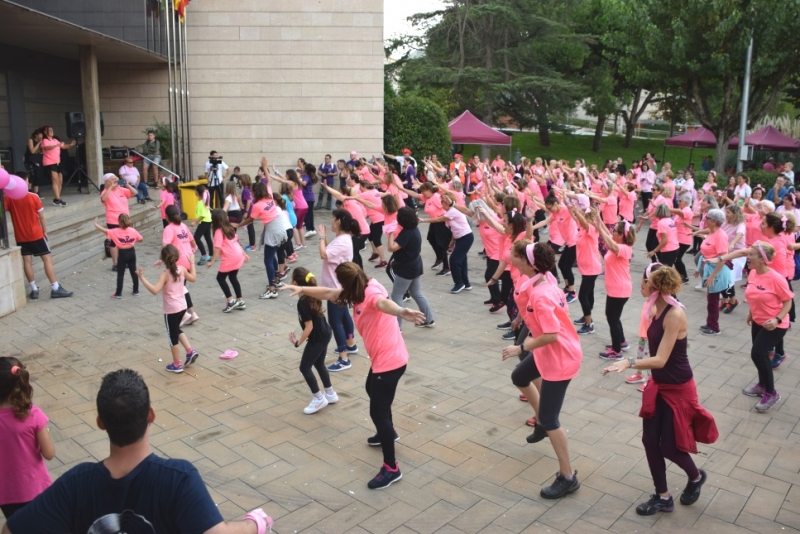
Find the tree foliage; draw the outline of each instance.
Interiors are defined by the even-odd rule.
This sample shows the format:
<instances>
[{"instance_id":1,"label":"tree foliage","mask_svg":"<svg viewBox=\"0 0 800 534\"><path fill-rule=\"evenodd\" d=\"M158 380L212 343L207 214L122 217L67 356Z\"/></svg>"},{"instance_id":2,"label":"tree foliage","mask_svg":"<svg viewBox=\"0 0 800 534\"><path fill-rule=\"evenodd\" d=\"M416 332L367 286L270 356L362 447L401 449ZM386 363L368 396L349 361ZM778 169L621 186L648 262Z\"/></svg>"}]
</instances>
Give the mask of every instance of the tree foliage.
<instances>
[{"instance_id":1,"label":"tree foliage","mask_svg":"<svg viewBox=\"0 0 800 534\"><path fill-rule=\"evenodd\" d=\"M415 96L405 97L399 96L385 102L384 123L384 143L386 152L392 154L399 154L403 148L408 148L418 154L437 154L440 161L449 162L451 151L451 140L447 120L441 108L431 100Z\"/></svg>"}]
</instances>

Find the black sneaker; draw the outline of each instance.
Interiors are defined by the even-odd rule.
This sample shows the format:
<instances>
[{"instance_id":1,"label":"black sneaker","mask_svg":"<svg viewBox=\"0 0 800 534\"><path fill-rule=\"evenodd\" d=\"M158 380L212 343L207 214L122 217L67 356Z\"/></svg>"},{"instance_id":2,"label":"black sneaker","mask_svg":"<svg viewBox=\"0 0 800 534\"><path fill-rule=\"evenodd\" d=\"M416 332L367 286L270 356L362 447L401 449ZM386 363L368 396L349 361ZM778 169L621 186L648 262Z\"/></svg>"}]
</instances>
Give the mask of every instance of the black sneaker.
<instances>
[{"instance_id":1,"label":"black sneaker","mask_svg":"<svg viewBox=\"0 0 800 534\"><path fill-rule=\"evenodd\" d=\"M489 310L490 313L496 313L503 309L506 305L503 303L493 304L492 306Z\"/></svg>"},{"instance_id":2,"label":"black sneaker","mask_svg":"<svg viewBox=\"0 0 800 534\"><path fill-rule=\"evenodd\" d=\"M450 269L442 269L441 271L436 274L436 276L449 276L451 273Z\"/></svg>"},{"instance_id":3,"label":"black sneaker","mask_svg":"<svg viewBox=\"0 0 800 534\"><path fill-rule=\"evenodd\" d=\"M510 330L509 331L504 334L503 333L502 339L507 340L515 340L517 336L517 334Z\"/></svg>"},{"instance_id":4,"label":"black sneaker","mask_svg":"<svg viewBox=\"0 0 800 534\"><path fill-rule=\"evenodd\" d=\"M222 311L224 312L222 313L229 313L234 310L236 302L234 301L229 301L226 306Z\"/></svg>"},{"instance_id":5,"label":"black sneaker","mask_svg":"<svg viewBox=\"0 0 800 534\"><path fill-rule=\"evenodd\" d=\"M436 261L431 267L432 270L437 269L442 266L443 262L440 261Z\"/></svg>"},{"instance_id":6,"label":"black sneaker","mask_svg":"<svg viewBox=\"0 0 800 534\"><path fill-rule=\"evenodd\" d=\"M511 322L507 322L503 323L496 325L496 328L500 330L510 330L511 328Z\"/></svg>"},{"instance_id":7,"label":"black sneaker","mask_svg":"<svg viewBox=\"0 0 800 534\"><path fill-rule=\"evenodd\" d=\"M493 300L491 299L490 299L483 302L484 305L494 306L495 304Z\"/></svg>"},{"instance_id":8,"label":"black sneaker","mask_svg":"<svg viewBox=\"0 0 800 534\"><path fill-rule=\"evenodd\" d=\"M542 440L547 437L547 433L543 426L537 422L534 427L533 433L526 437L526 441L531 444L536 443Z\"/></svg>"},{"instance_id":9,"label":"black sneaker","mask_svg":"<svg viewBox=\"0 0 800 534\"><path fill-rule=\"evenodd\" d=\"M402 475L397 464L394 471L390 470L386 464L383 464L380 471L368 484L368 489L382 489L386 488L395 482L401 479Z\"/></svg>"},{"instance_id":10,"label":"black sneaker","mask_svg":"<svg viewBox=\"0 0 800 534\"><path fill-rule=\"evenodd\" d=\"M540 494L543 498L550 499L559 499L570 493L575 491L581 486L577 478L577 471L574 471L571 479L564 477L561 473L557 473L556 478L552 485L541 489Z\"/></svg>"},{"instance_id":11,"label":"black sneaker","mask_svg":"<svg viewBox=\"0 0 800 534\"><path fill-rule=\"evenodd\" d=\"M416 324L413 326L421 328L426 327L430 328L435 326L435 321L433 320L420 324Z\"/></svg>"},{"instance_id":12,"label":"black sneaker","mask_svg":"<svg viewBox=\"0 0 800 534\"><path fill-rule=\"evenodd\" d=\"M653 515L658 512L672 512L674 508L674 501L671 494L668 499L663 499L657 494L652 494L649 501L639 504L636 508L636 514L646 516Z\"/></svg>"},{"instance_id":13,"label":"black sneaker","mask_svg":"<svg viewBox=\"0 0 800 534\"><path fill-rule=\"evenodd\" d=\"M707 478L707 473L701 469L699 470L701 478L698 482L689 481L686 486L680 497L681 504L686 505L694 504L699 498L701 492L701 488Z\"/></svg>"},{"instance_id":14,"label":"black sneaker","mask_svg":"<svg viewBox=\"0 0 800 534\"><path fill-rule=\"evenodd\" d=\"M376 433L375 435L368 438L367 439L367 444L371 446L380 446L381 444L378 434ZM399 434L398 436L395 430L395 435L394 440L395 442L399 441Z\"/></svg>"}]
</instances>

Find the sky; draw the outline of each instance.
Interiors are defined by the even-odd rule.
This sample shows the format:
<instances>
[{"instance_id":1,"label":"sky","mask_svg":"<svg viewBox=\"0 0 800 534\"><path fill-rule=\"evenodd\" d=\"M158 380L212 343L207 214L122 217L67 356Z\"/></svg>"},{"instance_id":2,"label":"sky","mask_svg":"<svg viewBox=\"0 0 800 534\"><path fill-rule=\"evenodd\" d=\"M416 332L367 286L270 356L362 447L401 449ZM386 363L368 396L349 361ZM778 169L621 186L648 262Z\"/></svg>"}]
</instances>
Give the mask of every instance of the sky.
<instances>
[{"instance_id":1,"label":"sky","mask_svg":"<svg viewBox=\"0 0 800 534\"><path fill-rule=\"evenodd\" d=\"M384 40L388 39L396 35L412 33L412 29L411 25L406 18L417 13L435 11L444 7L446 1L442 0L384 0Z\"/></svg>"}]
</instances>

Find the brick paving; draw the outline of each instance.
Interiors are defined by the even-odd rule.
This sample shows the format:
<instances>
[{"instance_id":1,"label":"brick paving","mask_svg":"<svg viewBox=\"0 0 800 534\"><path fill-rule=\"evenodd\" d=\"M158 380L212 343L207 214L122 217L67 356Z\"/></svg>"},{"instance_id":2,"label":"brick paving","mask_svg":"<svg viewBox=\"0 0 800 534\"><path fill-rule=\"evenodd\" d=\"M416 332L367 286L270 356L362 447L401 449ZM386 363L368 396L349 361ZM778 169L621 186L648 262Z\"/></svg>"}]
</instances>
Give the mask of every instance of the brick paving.
<instances>
[{"instance_id":1,"label":"brick paving","mask_svg":"<svg viewBox=\"0 0 800 534\"><path fill-rule=\"evenodd\" d=\"M547 440L532 446L524 441L530 429L523 424L532 413L509 380L514 361L501 362L502 339L494 324L507 320L504 312L492 316L481 303L486 298L478 239L469 256L473 291L450 296L451 279L425 274L423 287L437 317L435 329L404 328L411 359L394 404L394 421L401 438L396 449L404 479L385 491L369 491L365 486L382 462L379 449L366 446L365 439L374 433L363 386L369 363L362 349L350 370L332 375L341 401L310 417L301 413L311 397L298 369L300 352L287 341L289 331L298 331L294 301L284 294L277 300L259 301L266 277L258 252L240 274L248 310L222 315L223 298L212 272L200 267L200 279L190 287L201 320L185 330L201 357L190 372L173 376L162 369L170 361L160 311L160 296L131 297L128 278L123 300L109 299L115 281L108 262L96 262L75 273L58 273L75 298L51 301L43 289L41 300L0 321L1 354L23 358L35 380L35 402L48 414L57 455L48 465L54 478L80 462L101 460L108 454L107 436L95 427L95 397L102 375L123 366L138 370L148 383L157 417L149 432L156 454L190 460L199 470L226 520L261 506L276 519L276 533L414 533L655 532L702 530L706 532L790 532L800 529L800 362L796 361L797 327L786 335L790 359L775 374L782 399L768 415L754 412L755 400L740 393L757 375L749 357L750 344L745 305L722 317L723 336L705 338L697 329L705 314L705 296L687 286L681 296L690 316L690 354L701 401L715 416L721 433L716 445L701 445L696 460L710 475L697 504L650 517L637 516L634 509L653 489L640 439L639 393L619 376L601 377L604 364L596 355L610 339L603 318L603 284L598 282L596 305L597 334L582 337L584 360L580 375L571 383L560 421L569 434L572 461L583 487L556 503L542 499L538 492L557 472L556 458ZM638 294L627 305L623 318L629 341L634 342L642 300ZM153 237L137 248L141 264L150 266L159 247ZM297 264L319 271L315 237ZM674 495L685 485L683 472L670 465L668 479ZM635 247L635 278L644 270L643 238ZM389 287L387 275L368 264L367 271ZM223 361L217 356L229 348L239 351L238 359ZM426 266L433 263L427 242L422 248ZM328 222L328 212L314 214ZM157 269L145 268L153 280Z\"/></svg>"}]
</instances>

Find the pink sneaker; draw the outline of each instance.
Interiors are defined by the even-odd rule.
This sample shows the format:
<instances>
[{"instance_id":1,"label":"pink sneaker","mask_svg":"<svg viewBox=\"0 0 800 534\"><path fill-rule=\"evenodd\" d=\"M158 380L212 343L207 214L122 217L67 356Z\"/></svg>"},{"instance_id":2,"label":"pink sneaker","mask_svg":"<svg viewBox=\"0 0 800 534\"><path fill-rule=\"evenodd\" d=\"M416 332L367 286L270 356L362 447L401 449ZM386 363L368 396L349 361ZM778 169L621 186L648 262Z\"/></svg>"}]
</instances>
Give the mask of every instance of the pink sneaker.
<instances>
[{"instance_id":1,"label":"pink sneaker","mask_svg":"<svg viewBox=\"0 0 800 534\"><path fill-rule=\"evenodd\" d=\"M621 352L617 352L612 349L613 348L609 348L599 354L599 356L602 359L608 361L619 361L623 359L623 356Z\"/></svg>"},{"instance_id":2,"label":"pink sneaker","mask_svg":"<svg viewBox=\"0 0 800 534\"><path fill-rule=\"evenodd\" d=\"M646 383L643 384L637 388L639 392L643 393L645 391L646 387Z\"/></svg>"},{"instance_id":3,"label":"pink sneaker","mask_svg":"<svg viewBox=\"0 0 800 534\"><path fill-rule=\"evenodd\" d=\"M634 374L626 378L626 383L631 384L644 383L646 382L646 378L641 374L637 372L637 373Z\"/></svg>"}]
</instances>

